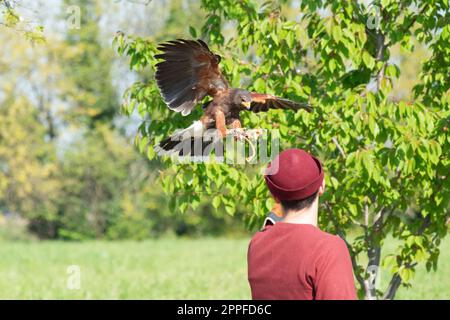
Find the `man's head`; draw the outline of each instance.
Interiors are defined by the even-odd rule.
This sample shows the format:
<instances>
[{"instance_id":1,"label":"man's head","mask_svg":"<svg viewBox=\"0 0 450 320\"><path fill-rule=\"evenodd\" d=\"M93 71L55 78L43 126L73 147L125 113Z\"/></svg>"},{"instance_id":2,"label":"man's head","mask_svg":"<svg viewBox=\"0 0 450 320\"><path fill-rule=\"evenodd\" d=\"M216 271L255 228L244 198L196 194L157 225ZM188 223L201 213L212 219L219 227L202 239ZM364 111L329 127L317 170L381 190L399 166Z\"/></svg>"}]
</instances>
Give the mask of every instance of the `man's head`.
<instances>
[{"instance_id":1,"label":"man's head","mask_svg":"<svg viewBox=\"0 0 450 320\"><path fill-rule=\"evenodd\" d=\"M300 149L289 149L280 153L269 166L266 172L265 179L269 189L273 196L282 206L285 214L291 211L297 212L310 207L317 201L318 196L324 192L324 174L320 161L305 151Z\"/></svg>"}]
</instances>

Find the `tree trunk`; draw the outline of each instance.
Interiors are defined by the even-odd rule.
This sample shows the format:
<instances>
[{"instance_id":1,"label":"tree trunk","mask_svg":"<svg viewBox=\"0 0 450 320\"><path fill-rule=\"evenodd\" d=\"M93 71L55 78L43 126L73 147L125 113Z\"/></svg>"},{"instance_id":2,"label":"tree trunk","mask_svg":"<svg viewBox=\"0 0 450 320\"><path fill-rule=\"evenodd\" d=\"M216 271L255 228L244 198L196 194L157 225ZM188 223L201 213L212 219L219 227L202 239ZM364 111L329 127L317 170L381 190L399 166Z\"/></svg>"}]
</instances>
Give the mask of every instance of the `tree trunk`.
<instances>
[{"instance_id":1,"label":"tree trunk","mask_svg":"<svg viewBox=\"0 0 450 320\"><path fill-rule=\"evenodd\" d=\"M381 249L378 245L374 245L373 241L371 241L371 246L368 251L369 261L366 270L366 274L368 274L368 278L364 280L365 296L365 300L377 300L376 289L376 285L379 274L379 269L381 254Z\"/></svg>"},{"instance_id":2,"label":"tree trunk","mask_svg":"<svg viewBox=\"0 0 450 320\"><path fill-rule=\"evenodd\" d=\"M382 299L386 300L390 300L394 299L396 293L401 283L401 279L399 275L399 274L396 273L392 278L389 284L388 288L382 298Z\"/></svg>"}]
</instances>

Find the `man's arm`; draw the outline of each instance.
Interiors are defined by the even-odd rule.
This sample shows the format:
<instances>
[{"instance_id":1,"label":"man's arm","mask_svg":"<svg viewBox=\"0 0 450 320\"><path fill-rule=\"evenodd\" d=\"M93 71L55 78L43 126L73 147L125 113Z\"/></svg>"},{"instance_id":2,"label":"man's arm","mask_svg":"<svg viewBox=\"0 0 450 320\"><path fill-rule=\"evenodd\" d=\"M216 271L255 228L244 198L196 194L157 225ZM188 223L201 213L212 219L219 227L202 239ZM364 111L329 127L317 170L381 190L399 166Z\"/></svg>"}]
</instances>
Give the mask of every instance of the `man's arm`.
<instances>
[{"instance_id":1,"label":"man's arm","mask_svg":"<svg viewBox=\"0 0 450 320\"><path fill-rule=\"evenodd\" d=\"M316 262L314 282L315 300L353 300L357 299L351 260L346 243L340 238L336 236L324 242L324 246L320 246Z\"/></svg>"}]
</instances>

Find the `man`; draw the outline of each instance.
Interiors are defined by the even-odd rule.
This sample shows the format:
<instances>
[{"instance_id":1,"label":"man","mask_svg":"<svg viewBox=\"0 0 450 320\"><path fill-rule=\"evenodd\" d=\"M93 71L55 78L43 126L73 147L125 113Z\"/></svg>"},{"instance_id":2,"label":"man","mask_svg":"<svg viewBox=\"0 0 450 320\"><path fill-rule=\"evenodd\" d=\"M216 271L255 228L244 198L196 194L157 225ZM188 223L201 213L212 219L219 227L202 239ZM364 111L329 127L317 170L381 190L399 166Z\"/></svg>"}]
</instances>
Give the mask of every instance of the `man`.
<instances>
[{"instance_id":1,"label":"man","mask_svg":"<svg viewBox=\"0 0 450 320\"><path fill-rule=\"evenodd\" d=\"M265 175L265 181L272 195L281 206L281 220L274 214L266 220L264 228L253 237L250 243L248 253L248 277L251 288L253 299L300 299L305 300L356 299L356 295L351 260L345 242L337 236L321 231L317 226L318 207L319 197L324 193L324 174L320 161L303 150L297 149L288 149L279 154L268 168Z\"/></svg>"}]
</instances>

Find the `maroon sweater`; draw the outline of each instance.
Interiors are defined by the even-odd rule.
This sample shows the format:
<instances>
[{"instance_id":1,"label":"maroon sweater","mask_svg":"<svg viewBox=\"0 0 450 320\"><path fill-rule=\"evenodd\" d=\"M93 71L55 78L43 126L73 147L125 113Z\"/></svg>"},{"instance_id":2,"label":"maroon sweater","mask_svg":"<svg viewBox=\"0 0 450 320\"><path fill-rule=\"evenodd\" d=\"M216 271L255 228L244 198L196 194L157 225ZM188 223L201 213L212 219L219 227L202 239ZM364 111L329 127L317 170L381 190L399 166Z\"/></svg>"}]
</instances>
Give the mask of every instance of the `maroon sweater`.
<instances>
[{"instance_id":1,"label":"maroon sweater","mask_svg":"<svg viewBox=\"0 0 450 320\"><path fill-rule=\"evenodd\" d=\"M345 242L340 238L322 231L313 225L278 222L274 225L267 226L253 237L250 243L248 251L248 278L250 283L253 299L294 299L307 300L356 299L356 295L351 260Z\"/></svg>"}]
</instances>

